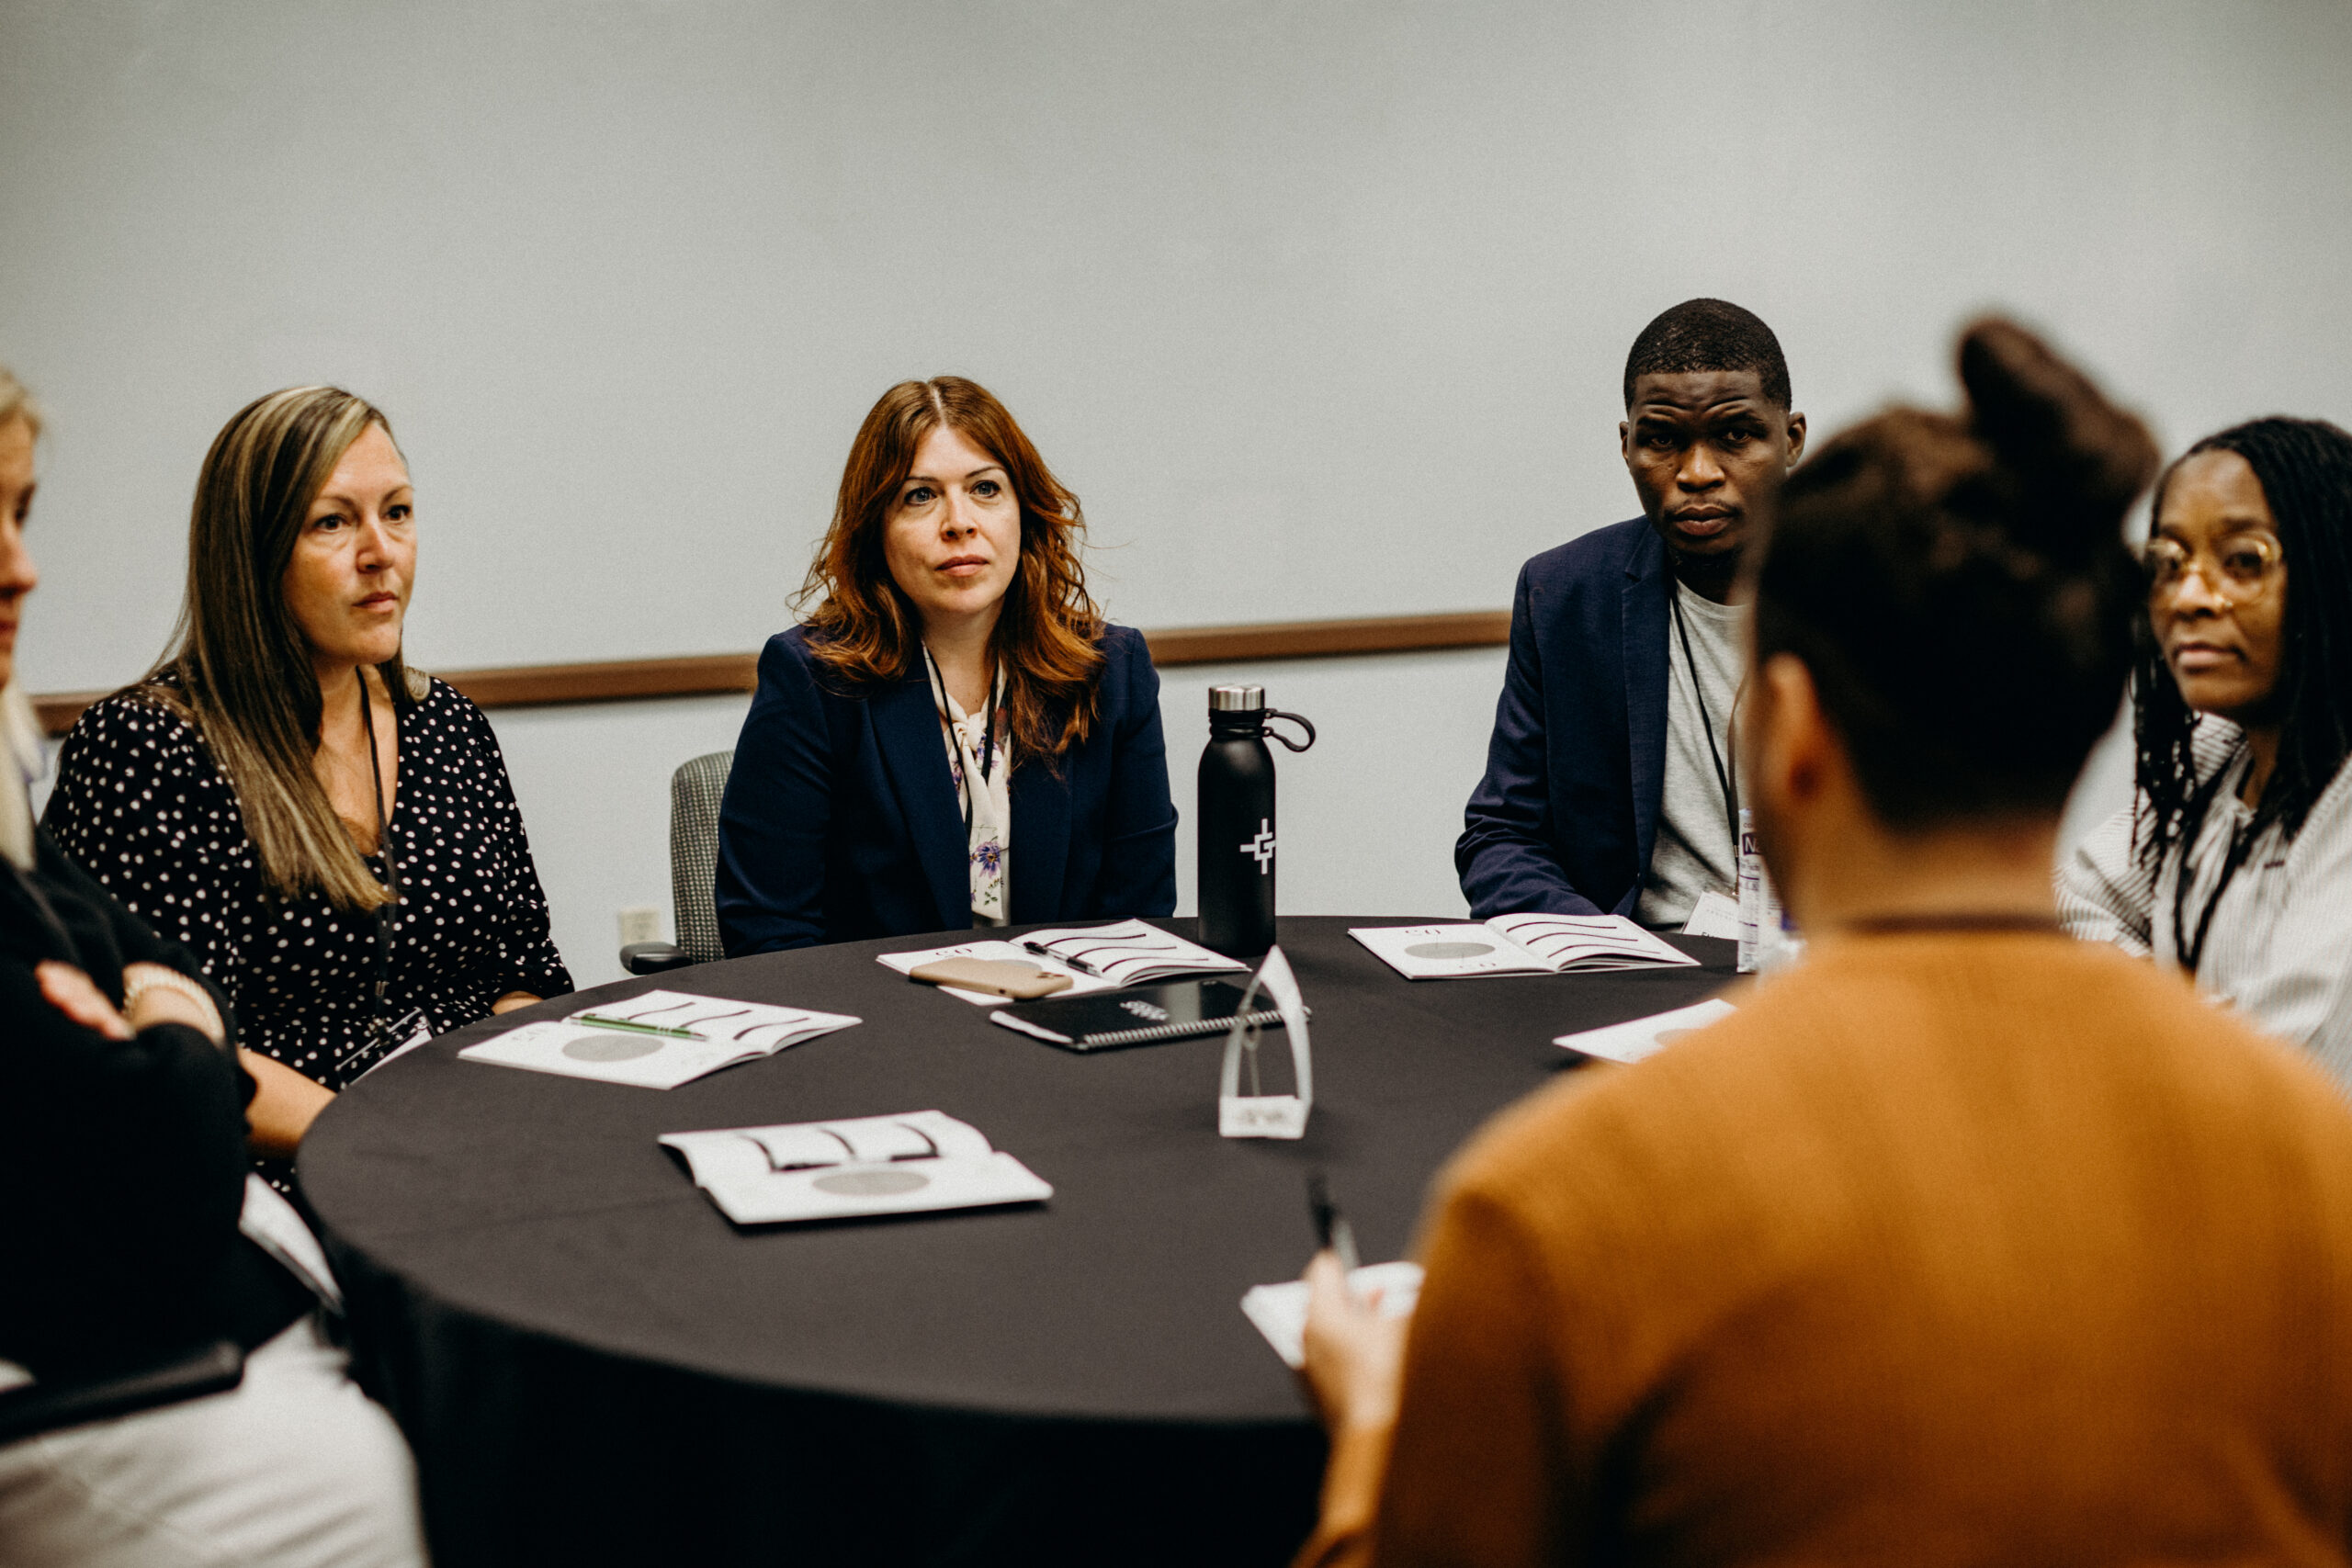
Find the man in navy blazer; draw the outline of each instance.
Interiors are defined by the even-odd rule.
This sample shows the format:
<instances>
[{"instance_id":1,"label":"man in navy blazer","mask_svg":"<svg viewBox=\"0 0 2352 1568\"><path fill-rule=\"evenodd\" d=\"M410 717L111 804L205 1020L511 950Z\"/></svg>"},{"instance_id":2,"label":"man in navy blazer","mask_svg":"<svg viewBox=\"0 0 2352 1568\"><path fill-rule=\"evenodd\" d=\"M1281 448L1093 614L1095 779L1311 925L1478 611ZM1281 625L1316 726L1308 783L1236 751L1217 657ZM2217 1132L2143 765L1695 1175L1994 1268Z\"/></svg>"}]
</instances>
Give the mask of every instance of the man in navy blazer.
<instances>
[{"instance_id":1,"label":"man in navy blazer","mask_svg":"<svg viewBox=\"0 0 2352 1568\"><path fill-rule=\"evenodd\" d=\"M1521 912L1631 915L1652 926L1680 926L1704 892L1736 892L1736 781L1730 740L1746 639L1738 563L1804 443L1805 418L1792 410L1786 362L1772 330L1750 312L1719 299L1691 299L1659 315L1636 339L1625 367L1621 447L1645 514L1587 534L1526 562L1515 590L1509 659L1485 775L1469 801L1454 859L1474 918Z\"/></svg>"},{"instance_id":2,"label":"man in navy blazer","mask_svg":"<svg viewBox=\"0 0 2352 1568\"><path fill-rule=\"evenodd\" d=\"M897 682L850 692L810 655L804 627L772 637L760 657L758 691L741 733L723 803L714 895L723 946L729 956L830 942L971 928L967 834L928 678L918 661ZM1058 758L1058 773L1040 758L1021 758L1010 778L1010 921L1014 924L1171 914L1175 904L1174 810L1168 783L1156 672L1140 633L1112 625L1101 636L1097 718L1088 739Z\"/></svg>"}]
</instances>

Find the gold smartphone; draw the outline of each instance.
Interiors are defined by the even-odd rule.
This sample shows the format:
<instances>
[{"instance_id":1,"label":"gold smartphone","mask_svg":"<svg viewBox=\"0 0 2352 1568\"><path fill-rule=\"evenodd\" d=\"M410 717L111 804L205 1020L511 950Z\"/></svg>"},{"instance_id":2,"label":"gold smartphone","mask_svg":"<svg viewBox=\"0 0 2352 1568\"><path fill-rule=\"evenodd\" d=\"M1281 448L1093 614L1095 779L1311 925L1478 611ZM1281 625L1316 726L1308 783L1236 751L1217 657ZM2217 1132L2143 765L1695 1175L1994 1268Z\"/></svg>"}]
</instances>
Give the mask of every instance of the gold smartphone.
<instances>
[{"instance_id":1,"label":"gold smartphone","mask_svg":"<svg viewBox=\"0 0 2352 1568\"><path fill-rule=\"evenodd\" d=\"M1030 964L1013 961L954 957L923 964L910 972L910 980L1026 1000L1044 997L1069 988L1073 982L1069 976L1048 972Z\"/></svg>"}]
</instances>

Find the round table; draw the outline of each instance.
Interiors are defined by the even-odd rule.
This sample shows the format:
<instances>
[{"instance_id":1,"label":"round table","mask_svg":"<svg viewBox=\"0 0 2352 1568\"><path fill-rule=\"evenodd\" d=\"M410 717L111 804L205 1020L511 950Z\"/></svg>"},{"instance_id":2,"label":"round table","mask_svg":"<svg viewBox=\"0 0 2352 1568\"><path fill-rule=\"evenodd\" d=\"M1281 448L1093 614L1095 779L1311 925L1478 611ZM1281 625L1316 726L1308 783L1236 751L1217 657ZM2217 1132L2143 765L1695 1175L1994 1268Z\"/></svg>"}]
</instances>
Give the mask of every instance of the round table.
<instances>
[{"instance_id":1,"label":"round table","mask_svg":"<svg viewBox=\"0 0 2352 1568\"><path fill-rule=\"evenodd\" d=\"M457 1031L375 1073L337 1099L305 1140L299 1176L345 1284L363 1375L398 1416L416 1451L440 1568L538 1562L1282 1562L1312 1526L1323 1443L1294 1379L1238 1308L1250 1285L1295 1277L1313 1246L1303 1176L1325 1169L1370 1262L1405 1253L1432 1173L1487 1117L1574 1060L1552 1037L1689 1004L1730 977L1732 943L1677 938L1702 967L1411 984L1344 934L1359 919L1289 918L1279 931L1312 1014L1316 1102L1304 1141L1222 1140L1216 1130L1220 1038L1076 1055L989 1024L985 1010L907 981L874 959L947 938L837 944L629 980ZM655 1140L662 1133L925 1110L965 1119L1055 1187L1047 1204L844 1224L738 1229L722 1217ZM458 1061L458 1048L522 1021L661 987L855 1014L863 1024L662 1093Z\"/></svg>"}]
</instances>

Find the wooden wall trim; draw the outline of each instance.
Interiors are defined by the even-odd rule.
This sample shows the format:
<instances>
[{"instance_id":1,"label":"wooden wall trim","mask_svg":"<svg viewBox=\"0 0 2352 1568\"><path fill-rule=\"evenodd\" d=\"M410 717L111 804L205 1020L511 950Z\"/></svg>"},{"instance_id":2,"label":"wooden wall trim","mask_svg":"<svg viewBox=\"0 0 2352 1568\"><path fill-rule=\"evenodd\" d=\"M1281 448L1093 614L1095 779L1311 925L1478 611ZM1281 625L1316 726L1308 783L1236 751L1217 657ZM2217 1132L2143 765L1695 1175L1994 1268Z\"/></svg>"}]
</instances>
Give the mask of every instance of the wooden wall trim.
<instances>
[{"instance_id":1,"label":"wooden wall trim","mask_svg":"<svg viewBox=\"0 0 2352 1568\"><path fill-rule=\"evenodd\" d=\"M1144 633L1156 666L1161 668L1500 646L1508 642L1510 616L1508 610L1359 619L1174 628ZM756 654L743 653L433 671L485 709L692 696L752 691L756 684ZM86 692L40 695L32 699L44 728L51 736L63 735L86 705L106 694Z\"/></svg>"}]
</instances>

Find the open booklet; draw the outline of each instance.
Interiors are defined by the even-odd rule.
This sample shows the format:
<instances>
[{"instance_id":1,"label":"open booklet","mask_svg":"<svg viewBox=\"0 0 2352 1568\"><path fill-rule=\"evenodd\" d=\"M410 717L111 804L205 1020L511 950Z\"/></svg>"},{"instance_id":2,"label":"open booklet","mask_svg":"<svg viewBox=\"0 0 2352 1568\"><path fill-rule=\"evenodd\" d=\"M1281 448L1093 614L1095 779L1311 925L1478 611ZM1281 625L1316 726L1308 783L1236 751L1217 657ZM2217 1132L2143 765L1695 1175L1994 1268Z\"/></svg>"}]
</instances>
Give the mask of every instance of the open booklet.
<instances>
[{"instance_id":1,"label":"open booklet","mask_svg":"<svg viewBox=\"0 0 2352 1568\"><path fill-rule=\"evenodd\" d=\"M857 1024L854 1016L656 990L577 1010L562 1020L533 1022L463 1049L461 1058L542 1072L665 1090L738 1063L770 1055L793 1044Z\"/></svg>"},{"instance_id":2,"label":"open booklet","mask_svg":"<svg viewBox=\"0 0 2352 1568\"><path fill-rule=\"evenodd\" d=\"M1530 913L1495 917L1480 924L1455 923L1350 929L1350 935L1408 979L1470 977L1497 975L1603 971L1669 965L1695 965L1699 962L1623 916L1570 916Z\"/></svg>"},{"instance_id":3,"label":"open booklet","mask_svg":"<svg viewBox=\"0 0 2352 1568\"><path fill-rule=\"evenodd\" d=\"M981 940L919 951L878 955L877 962L904 975L936 960L961 957L1027 963L1048 974L1067 976L1073 983L1057 996L1070 997L1114 989L1176 975L1247 970L1247 965L1140 920L1133 919L1104 926L1036 931L1016 941ZM1001 1006L1008 998L943 986L940 990L979 1006Z\"/></svg>"},{"instance_id":4,"label":"open booklet","mask_svg":"<svg viewBox=\"0 0 2352 1568\"><path fill-rule=\"evenodd\" d=\"M899 1115L665 1134L658 1142L683 1156L695 1181L730 1221L752 1224L916 1213L1045 1201L1054 1190L1010 1155L993 1150L985 1136L967 1123L933 1110Z\"/></svg>"}]
</instances>

